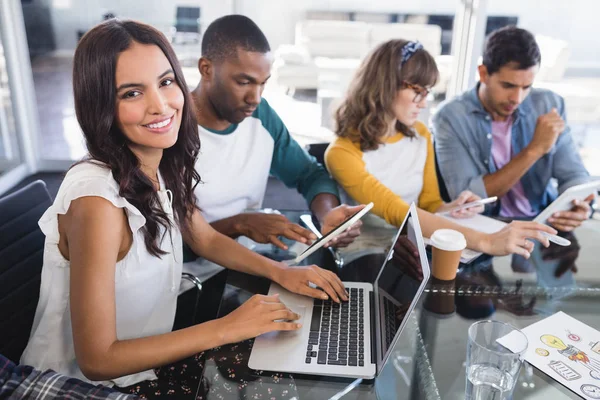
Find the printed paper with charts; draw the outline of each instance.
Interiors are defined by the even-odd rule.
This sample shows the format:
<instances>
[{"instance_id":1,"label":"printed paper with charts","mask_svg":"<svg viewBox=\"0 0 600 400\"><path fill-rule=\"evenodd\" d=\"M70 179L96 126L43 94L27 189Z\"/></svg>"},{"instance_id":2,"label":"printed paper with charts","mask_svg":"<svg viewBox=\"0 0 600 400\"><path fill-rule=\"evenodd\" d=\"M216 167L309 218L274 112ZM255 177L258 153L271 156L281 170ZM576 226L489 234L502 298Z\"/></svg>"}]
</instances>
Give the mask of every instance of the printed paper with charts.
<instances>
[{"instance_id":1,"label":"printed paper with charts","mask_svg":"<svg viewBox=\"0 0 600 400\"><path fill-rule=\"evenodd\" d=\"M525 360L574 392L585 399L600 399L600 332L562 312L557 313L522 330L528 339L528 348L525 355ZM511 350L511 334L497 341Z\"/></svg>"}]
</instances>

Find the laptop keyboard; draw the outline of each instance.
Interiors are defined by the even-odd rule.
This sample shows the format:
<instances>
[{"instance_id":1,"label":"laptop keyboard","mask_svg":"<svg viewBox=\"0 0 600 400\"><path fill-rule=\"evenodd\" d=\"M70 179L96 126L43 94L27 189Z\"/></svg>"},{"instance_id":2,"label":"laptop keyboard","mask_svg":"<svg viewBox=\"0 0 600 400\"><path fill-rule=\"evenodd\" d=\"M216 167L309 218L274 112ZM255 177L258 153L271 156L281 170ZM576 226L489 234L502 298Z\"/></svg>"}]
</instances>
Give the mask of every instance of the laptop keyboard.
<instances>
[{"instance_id":1,"label":"laptop keyboard","mask_svg":"<svg viewBox=\"0 0 600 400\"><path fill-rule=\"evenodd\" d=\"M314 304L305 363L310 364L314 360L319 364L323 364L343 366L364 366L364 294L362 288L350 288L349 293L349 301L339 304L332 301L314 300Z\"/></svg>"},{"instance_id":2,"label":"laptop keyboard","mask_svg":"<svg viewBox=\"0 0 600 400\"><path fill-rule=\"evenodd\" d=\"M384 313L386 321L385 322L385 333L388 346L392 341L399 327L399 323L403 319L396 317L399 309L393 302L383 296Z\"/></svg>"}]
</instances>

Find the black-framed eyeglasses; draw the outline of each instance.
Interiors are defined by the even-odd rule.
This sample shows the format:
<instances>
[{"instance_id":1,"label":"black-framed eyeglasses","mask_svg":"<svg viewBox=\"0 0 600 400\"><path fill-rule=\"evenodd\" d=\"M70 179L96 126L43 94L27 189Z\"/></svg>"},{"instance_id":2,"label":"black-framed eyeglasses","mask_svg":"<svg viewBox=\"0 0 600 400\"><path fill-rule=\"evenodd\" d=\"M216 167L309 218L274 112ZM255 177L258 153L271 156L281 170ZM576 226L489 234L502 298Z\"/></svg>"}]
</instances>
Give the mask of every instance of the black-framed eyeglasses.
<instances>
[{"instance_id":1,"label":"black-framed eyeglasses","mask_svg":"<svg viewBox=\"0 0 600 400\"><path fill-rule=\"evenodd\" d=\"M424 99L426 99L430 92L430 90L417 85L412 84L406 81L402 81L402 85L406 88L410 88L411 89L415 92L415 97L413 98L413 102L415 103L419 103Z\"/></svg>"}]
</instances>

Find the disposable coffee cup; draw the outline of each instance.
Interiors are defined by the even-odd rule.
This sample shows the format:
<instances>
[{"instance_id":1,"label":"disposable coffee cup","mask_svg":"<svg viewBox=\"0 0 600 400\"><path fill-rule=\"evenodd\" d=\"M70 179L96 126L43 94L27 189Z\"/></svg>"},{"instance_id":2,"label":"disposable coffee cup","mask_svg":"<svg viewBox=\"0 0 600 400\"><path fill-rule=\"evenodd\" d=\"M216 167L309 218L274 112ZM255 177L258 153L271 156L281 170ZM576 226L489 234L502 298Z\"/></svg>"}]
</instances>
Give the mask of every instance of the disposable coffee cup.
<instances>
[{"instance_id":1,"label":"disposable coffee cup","mask_svg":"<svg viewBox=\"0 0 600 400\"><path fill-rule=\"evenodd\" d=\"M433 248L432 261L432 276L440 280L449 281L455 279L462 252L466 247L466 240L463 234L457 231L450 229L439 229L434 232L430 239Z\"/></svg>"},{"instance_id":2,"label":"disposable coffee cup","mask_svg":"<svg viewBox=\"0 0 600 400\"><path fill-rule=\"evenodd\" d=\"M438 317L451 316L455 311L455 280L447 281L440 280L434 277L430 281L430 289L425 298L423 305L424 309Z\"/></svg>"}]
</instances>

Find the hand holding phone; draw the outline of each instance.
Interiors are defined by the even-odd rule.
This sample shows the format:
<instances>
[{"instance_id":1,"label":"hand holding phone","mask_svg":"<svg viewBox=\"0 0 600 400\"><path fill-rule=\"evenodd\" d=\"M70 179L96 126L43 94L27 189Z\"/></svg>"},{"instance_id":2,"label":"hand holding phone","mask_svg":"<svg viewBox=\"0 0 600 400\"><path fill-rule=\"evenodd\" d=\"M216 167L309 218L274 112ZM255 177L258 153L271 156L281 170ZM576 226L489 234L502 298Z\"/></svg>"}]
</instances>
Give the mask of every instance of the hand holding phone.
<instances>
[{"instance_id":1,"label":"hand holding phone","mask_svg":"<svg viewBox=\"0 0 600 400\"><path fill-rule=\"evenodd\" d=\"M371 202L353 215L349 217L339 225L321 237L302 253L298 255L295 259L288 262L290 265L298 263L323 246L345 231L366 214L373 208L374 204Z\"/></svg>"},{"instance_id":2,"label":"hand holding phone","mask_svg":"<svg viewBox=\"0 0 600 400\"><path fill-rule=\"evenodd\" d=\"M496 202L497 200L497 196L493 196L488 198L482 199L467 203L461 205L447 210L445 210L440 214L449 214L453 212L465 209L476 207L487 204Z\"/></svg>"}]
</instances>

